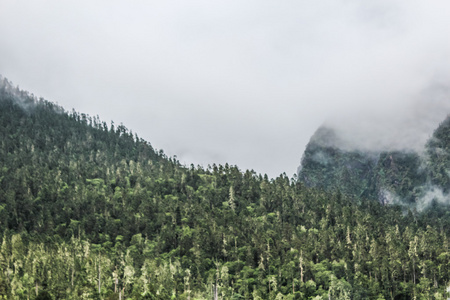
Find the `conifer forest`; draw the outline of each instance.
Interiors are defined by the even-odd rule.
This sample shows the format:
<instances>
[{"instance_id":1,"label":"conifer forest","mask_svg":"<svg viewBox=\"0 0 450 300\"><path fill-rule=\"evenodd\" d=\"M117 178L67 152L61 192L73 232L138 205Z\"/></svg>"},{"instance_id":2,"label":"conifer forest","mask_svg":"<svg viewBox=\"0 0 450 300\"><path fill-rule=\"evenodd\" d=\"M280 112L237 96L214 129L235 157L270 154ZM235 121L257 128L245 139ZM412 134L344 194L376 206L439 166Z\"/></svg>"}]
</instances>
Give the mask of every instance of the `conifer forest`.
<instances>
[{"instance_id":1,"label":"conifer forest","mask_svg":"<svg viewBox=\"0 0 450 300\"><path fill-rule=\"evenodd\" d=\"M423 187L430 182L440 187L445 195L450 189L450 125L444 122L429 144L427 166L423 173L412 172L421 166L413 154L383 153L373 163L368 157L357 153L343 154L330 148L324 149L337 160L358 162L357 166L343 169L337 165L330 169L312 160L313 144L307 150L299 176L289 177L283 174L275 178L231 165L186 166L129 130L123 124L107 123L96 117L65 109L13 86L3 77L0 86L0 299L287 299L448 299L450 282L450 210L444 202L430 201L426 207L414 205L425 191ZM391 203L379 198L381 187L387 187L407 200Z\"/></svg>"}]
</instances>

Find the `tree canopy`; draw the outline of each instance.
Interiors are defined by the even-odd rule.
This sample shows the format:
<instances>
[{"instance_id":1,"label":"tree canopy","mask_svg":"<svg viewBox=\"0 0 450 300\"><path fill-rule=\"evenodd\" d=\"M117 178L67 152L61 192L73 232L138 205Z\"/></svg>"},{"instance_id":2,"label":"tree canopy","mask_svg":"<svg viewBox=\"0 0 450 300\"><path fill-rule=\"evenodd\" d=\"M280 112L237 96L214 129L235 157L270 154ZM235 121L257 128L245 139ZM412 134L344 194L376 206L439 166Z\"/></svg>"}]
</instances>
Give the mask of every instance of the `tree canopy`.
<instances>
[{"instance_id":1,"label":"tree canopy","mask_svg":"<svg viewBox=\"0 0 450 300\"><path fill-rule=\"evenodd\" d=\"M168 157L122 125L109 124L76 111L68 112L57 105L19 90L3 78L0 92L0 299L155 299L445 299L450 277L449 242L450 212L435 205L421 213L395 205L383 205L374 199L335 190L331 191L306 186L302 181L282 175L274 179L229 165L183 166L174 158Z\"/></svg>"}]
</instances>

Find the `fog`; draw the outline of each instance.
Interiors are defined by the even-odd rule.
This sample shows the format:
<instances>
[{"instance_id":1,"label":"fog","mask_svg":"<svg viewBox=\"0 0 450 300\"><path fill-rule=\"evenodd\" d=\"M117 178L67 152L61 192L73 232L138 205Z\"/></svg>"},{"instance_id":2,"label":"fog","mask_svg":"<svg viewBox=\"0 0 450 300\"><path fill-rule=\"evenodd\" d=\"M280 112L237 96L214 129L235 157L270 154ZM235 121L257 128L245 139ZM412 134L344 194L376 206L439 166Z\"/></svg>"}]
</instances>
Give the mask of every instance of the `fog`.
<instances>
[{"instance_id":1,"label":"fog","mask_svg":"<svg viewBox=\"0 0 450 300\"><path fill-rule=\"evenodd\" d=\"M107 1L5 0L0 3L0 73L22 88L71 109L99 116L103 121L121 123L169 155L176 155L182 163L204 165L227 162L274 177L285 171L289 176L295 173L305 147L311 136L322 123L334 124L351 147L407 147L417 149L450 110L447 98L450 61L450 3L446 1L367 0L279 1L254 0L244 1Z\"/></svg>"},{"instance_id":2,"label":"fog","mask_svg":"<svg viewBox=\"0 0 450 300\"><path fill-rule=\"evenodd\" d=\"M448 115L450 111L450 90L447 83L436 83L414 96L410 96L408 101L400 101L389 103L383 103L379 106L374 106L370 109L363 109L356 113L352 110L338 115L334 115L325 122L324 126L333 129L337 137L332 143L344 150L357 150L377 152L382 151L394 151L392 150L423 152L425 144L430 138L433 132Z\"/></svg>"}]
</instances>

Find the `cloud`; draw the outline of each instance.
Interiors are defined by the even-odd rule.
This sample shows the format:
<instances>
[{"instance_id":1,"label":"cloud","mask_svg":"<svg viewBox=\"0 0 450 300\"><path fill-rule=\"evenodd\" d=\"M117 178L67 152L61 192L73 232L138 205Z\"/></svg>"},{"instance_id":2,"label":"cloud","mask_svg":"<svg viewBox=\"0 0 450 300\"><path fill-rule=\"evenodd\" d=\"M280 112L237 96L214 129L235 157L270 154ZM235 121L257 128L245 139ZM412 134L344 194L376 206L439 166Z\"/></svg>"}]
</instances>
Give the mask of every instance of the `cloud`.
<instances>
[{"instance_id":1,"label":"cloud","mask_svg":"<svg viewBox=\"0 0 450 300\"><path fill-rule=\"evenodd\" d=\"M417 95L406 98L395 98L399 100L391 103L386 103L380 102L378 106L371 106L367 109L360 109L357 114L351 110L335 116L329 119L325 126L334 128L339 138L339 146L343 149L349 150L356 149L368 151L387 151L400 150L422 152L426 143L429 139L434 131L450 112L450 87L447 82L441 84L434 82L429 88L417 93Z\"/></svg>"},{"instance_id":2,"label":"cloud","mask_svg":"<svg viewBox=\"0 0 450 300\"><path fill-rule=\"evenodd\" d=\"M431 204L432 204L434 200L436 203L442 204L446 206L450 204L450 195L444 193L443 190L438 187L431 185L427 185L423 196L418 199L417 204L417 209L418 211L422 211L425 209L429 208Z\"/></svg>"},{"instance_id":3,"label":"cloud","mask_svg":"<svg viewBox=\"0 0 450 300\"><path fill-rule=\"evenodd\" d=\"M412 119L406 112L418 113L426 103L417 100L428 87L447 84L449 65L450 3L432 0L424 4L398 0L386 1L325 0L321 1L205 1L132 1L71 1L39 0L30 2L6 0L0 4L0 73L22 87L59 104L124 124L159 148L189 164L230 163L275 176L282 172L293 175L309 138L324 120L342 116L377 136L387 131L379 129L375 130L369 124L375 122L396 125ZM372 116L361 121L360 116Z\"/></svg>"}]
</instances>

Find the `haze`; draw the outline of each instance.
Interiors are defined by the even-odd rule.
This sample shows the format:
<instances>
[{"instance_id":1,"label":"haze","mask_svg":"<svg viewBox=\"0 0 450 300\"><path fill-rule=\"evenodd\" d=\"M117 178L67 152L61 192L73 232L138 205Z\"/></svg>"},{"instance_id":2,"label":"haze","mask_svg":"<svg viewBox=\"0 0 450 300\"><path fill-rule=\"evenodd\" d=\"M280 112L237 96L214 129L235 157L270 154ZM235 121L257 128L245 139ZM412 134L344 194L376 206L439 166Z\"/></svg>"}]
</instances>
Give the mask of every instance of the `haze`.
<instances>
[{"instance_id":1,"label":"haze","mask_svg":"<svg viewBox=\"0 0 450 300\"><path fill-rule=\"evenodd\" d=\"M22 88L72 110L97 115L106 122L121 123L169 155L176 155L182 163L206 166L213 163L229 163L274 177L283 172L290 176L295 173L305 146L316 129L325 121L336 124L353 142L364 136L364 141L355 143L358 147L378 144L381 136L384 144L395 145L407 131L409 147L417 148L449 111L448 85L450 76L450 1L404 1L396 0L252 1L43 1L1 0L0 5L0 73Z\"/></svg>"}]
</instances>

